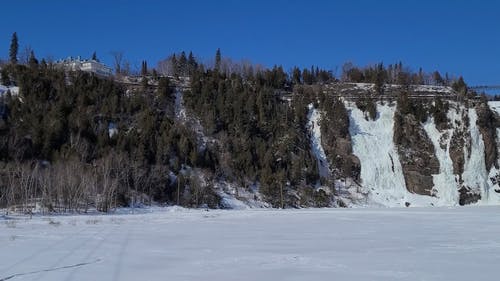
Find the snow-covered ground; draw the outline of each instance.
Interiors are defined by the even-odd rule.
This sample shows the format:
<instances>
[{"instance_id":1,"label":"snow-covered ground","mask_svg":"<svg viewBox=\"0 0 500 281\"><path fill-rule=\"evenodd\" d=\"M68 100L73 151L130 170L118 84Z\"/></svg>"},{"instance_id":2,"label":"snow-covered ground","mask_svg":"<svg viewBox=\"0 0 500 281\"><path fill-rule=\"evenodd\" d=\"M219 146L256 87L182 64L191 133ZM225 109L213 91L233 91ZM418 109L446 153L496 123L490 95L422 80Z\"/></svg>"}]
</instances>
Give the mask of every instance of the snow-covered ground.
<instances>
[{"instance_id":1,"label":"snow-covered ground","mask_svg":"<svg viewBox=\"0 0 500 281\"><path fill-rule=\"evenodd\" d=\"M8 219L0 217L0 280L232 280L425 280L498 280L498 262L500 258L500 223L498 215L500 207L463 207L459 208L337 209L211 211L178 209L174 208L142 210L140 214L128 214L77 216L35 217L31 219Z\"/></svg>"},{"instance_id":2,"label":"snow-covered ground","mask_svg":"<svg viewBox=\"0 0 500 281\"><path fill-rule=\"evenodd\" d=\"M493 110L498 114L500 114L500 101L489 101L488 104L492 110Z\"/></svg>"},{"instance_id":3,"label":"snow-covered ground","mask_svg":"<svg viewBox=\"0 0 500 281\"><path fill-rule=\"evenodd\" d=\"M0 85L0 96L1 96L5 94L9 91L10 91L11 95L18 95L19 91L19 87L15 86L10 86Z\"/></svg>"}]
</instances>

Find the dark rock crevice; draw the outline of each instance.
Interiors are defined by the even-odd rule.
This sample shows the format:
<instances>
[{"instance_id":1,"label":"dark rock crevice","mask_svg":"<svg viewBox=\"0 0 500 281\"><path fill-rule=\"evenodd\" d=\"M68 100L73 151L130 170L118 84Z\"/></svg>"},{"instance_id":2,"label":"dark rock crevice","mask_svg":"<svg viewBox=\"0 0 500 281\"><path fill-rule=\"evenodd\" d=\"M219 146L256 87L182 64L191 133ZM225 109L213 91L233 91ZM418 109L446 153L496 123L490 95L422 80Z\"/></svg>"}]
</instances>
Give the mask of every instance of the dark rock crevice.
<instances>
[{"instance_id":1,"label":"dark rock crevice","mask_svg":"<svg viewBox=\"0 0 500 281\"><path fill-rule=\"evenodd\" d=\"M411 113L404 114L400 111L395 112L394 140L402 166L407 190L410 192L422 195L432 195L433 183L433 179L432 174L439 174L439 162L435 154L435 150L432 142L425 131L420 121Z\"/></svg>"}]
</instances>

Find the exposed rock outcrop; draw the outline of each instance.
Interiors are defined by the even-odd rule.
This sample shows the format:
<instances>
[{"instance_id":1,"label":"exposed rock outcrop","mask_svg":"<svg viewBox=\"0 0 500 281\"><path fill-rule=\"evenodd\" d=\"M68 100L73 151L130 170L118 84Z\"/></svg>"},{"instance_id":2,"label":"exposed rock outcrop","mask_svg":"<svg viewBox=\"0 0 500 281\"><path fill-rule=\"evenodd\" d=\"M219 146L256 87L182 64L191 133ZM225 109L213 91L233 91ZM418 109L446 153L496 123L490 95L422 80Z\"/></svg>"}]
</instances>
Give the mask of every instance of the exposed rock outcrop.
<instances>
[{"instance_id":1,"label":"exposed rock outcrop","mask_svg":"<svg viewBox=\"0 0 500 281\"><path fill-rule=\"evenodd\" d=\"M486 167L487 171L489 171L493 165L498 169L498 161L497 163L498 154L496 140L496 128L498 127L499 123L495 114L486 103L481 103L476 106L476 110L478 117L477 124L483 139L485 152L484 150Z\"/></svg>"},{"instance_id":2,"label":"exposed rock outcrop","mask_svg":"<svg viewBox=\"0 0 500 281\"><path fill-rule=\"evenodd\" d=\"M403 114L400 112L396 112L395 117L395 126L394 141L398 149L399 156L403 170L406 186L409 192L424 195L432 196L433 183L433 179L432 175L439 173L439 162L436 156L434 147L421 124L413 114Z\"/></svg>"},{"instance_id":3,"label":"exposed rock outcrop","mask_svg":"<svg viewBox=\"0 0 500 281\"><path fill-rule=\"evenodd\" d=\"M466 186L462 186L459 190L459 204L463 206L463 205L467 205L472 204L477 202L481 199L481 195L474 190Z\"/></svg>"},{"instance_id":4,"label":"exposed rock outcrop","mask_svg":"<svg viewBox=\"0 0 500 281\"><path fill-rule=\"evenodd\" d=\"M323 111L321 125L322 141L322 145L324 149L331 167L334 172L338 176L345 178L349 177L357 181L359 180L361 167L359 158L353 155L351 137L349 133L349 117L344 104L339 99L329 100L327 99L322 103L323 107Z\"/></svg>"},{"instance_id":5,"label":"exposed rock outcrop","mask_svg":"<svg viewBox=\"0 0 500 281\"><path fill-rule=\"evenodd\" d=\"M464 170L465 158L464 152L464 148L467 149L465 146L466 142L470 148L470 136L469 132L463 129L457 129L453 133L450 145L449 154L450 152L450 157L453 163L453 170L454 174L459 175L460 181Z\"/></svg>"},{"instance_id":6,"label":"exposed rock outcrop","mask_svg":"<svg viewBox=\"0 0 500 281\"><path fill-rule=\"evenodd\" d=\"M472 148L471 126L475 126L477 124L471 124L470 122L468 109L459 106L455 109L461 118L455 120L453 134L451 140L449 154L450 152L450 157L453 163L453 173L458 176L459 205L466 205L478 202L481 198L481 196L479 188L468 186L464 183L463 175L466 161L470 161L466 157L471 158Z\"/></svg>"}]
</instances>

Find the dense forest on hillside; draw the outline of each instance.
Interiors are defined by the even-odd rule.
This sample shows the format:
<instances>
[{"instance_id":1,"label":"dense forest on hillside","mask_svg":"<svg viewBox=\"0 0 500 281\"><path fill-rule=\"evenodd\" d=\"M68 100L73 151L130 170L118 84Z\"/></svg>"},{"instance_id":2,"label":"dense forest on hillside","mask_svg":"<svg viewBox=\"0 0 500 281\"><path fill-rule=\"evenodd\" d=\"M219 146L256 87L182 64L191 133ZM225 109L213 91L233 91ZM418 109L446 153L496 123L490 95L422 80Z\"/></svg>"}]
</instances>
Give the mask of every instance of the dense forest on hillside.
<instances>
[{"instance_id":1,"label":"dense forest on hillside","mask_svg":"<svg viewBox=\"0 0 500 281\"><path fill-rule=\"evenodd\" d=\"M101 77L91 73L65 71L51 62L37 59L32 51L26 63L18 62L13 37L10 60L1 66L1 84L19 86L18 95L8 92L0 97L0 207L17 206L28 209L38 205L49 211L83 211L94 208L104 212L118 206L156 203L177 204L182 206L219 208L223 206L214 184L222 181L234 183L242 191L257 187L264 201L275 207L331 206L336 192L329 179L319 177L318 164L311 151L310 137L307 128L308 105L312 104L326 112L323 123L327 124L328 116L338 116L328 122L334 126L321 126L329 158L337 177L359 179L359 159L353 156L349 144L348 120L346 108L342 102L323 93L323 86L329 83L350 82L374 83L375 95L383 95L383 85L387 83L404 85L421 84L449 85L464 95L468 89L462 78L452 80L447 74L444 79L438 72L426 74L421 70L414 74L399 63L385 67L381 64L360 68L347 63L337 79L332 72L314 67L301 70L295 66L288 74L279 65L269 69L247 64L237 64L223 57L217 49L213 66L204 64L184 52L172 55L159 63L157 69L149 69L144 61L140 75L141 85L132 90L117 78L129 76L124 67L115 66L117 79ZM413 113L421 120L431 115L446 127L446 105L439 101L434 106L400 105L401 114ZM188 115L198 120L202 128L202 136L176 115L181 97ZM356 103L373 120L376 116L374 101L372 96ZM332 189L317 189L318 185L330 185Z\"/></svg>"}]
</instances>

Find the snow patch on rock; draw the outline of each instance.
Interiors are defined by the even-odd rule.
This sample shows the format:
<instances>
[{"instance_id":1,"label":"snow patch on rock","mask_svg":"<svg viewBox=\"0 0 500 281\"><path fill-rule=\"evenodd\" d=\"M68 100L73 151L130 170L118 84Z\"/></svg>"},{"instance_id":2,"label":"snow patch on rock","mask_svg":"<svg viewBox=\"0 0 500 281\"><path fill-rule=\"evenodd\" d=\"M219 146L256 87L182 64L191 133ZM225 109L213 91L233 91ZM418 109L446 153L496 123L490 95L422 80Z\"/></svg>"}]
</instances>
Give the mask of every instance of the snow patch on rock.
<instances>
[{"instance_id":1,"label":"snow patch on rock","mask_svg":"<svg viewBox=\"0 0 500 281\"><path fill-rule=\"evenodd\" d=\"M198 145L198 150L203 151L207 148L207 143L211 142L215 142L215 139L207 137L204 132L204 129L199 119L193 116L188 116L184 103L182 90L176 88L175 95L175 115L176 119L194 131L197 137Z\"/></svg>"},{"instance_id":2,"label":"snow patch on rock","mask_svg":"<svg viewBox=\"0 0 500 281\"><path fill-rule=\"evenodd\" d=\"M221 207L226 209L230 209L241 210L255 208L270 208L271 206L267 203L264 202L262 197L258 190L258 184L254 184L248 189L226 181L219 181L214 184L214 188L221 199Z\"/></svg>"},{"instance_id":3,"label":"snow patch on rock","mask_svg":"<svg viewBox=\"0 0 500 281\"><path fill-rule=\"evenodd\" d=\"M13 96L17 96L19 93L19 87L15 86L10 86L0 85L0 97L10 91L11 95Z\"/></svg>"}]
</instances>

